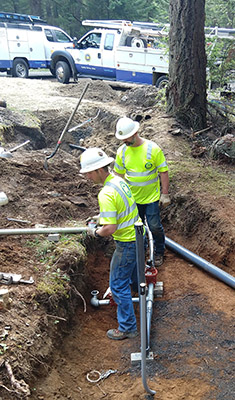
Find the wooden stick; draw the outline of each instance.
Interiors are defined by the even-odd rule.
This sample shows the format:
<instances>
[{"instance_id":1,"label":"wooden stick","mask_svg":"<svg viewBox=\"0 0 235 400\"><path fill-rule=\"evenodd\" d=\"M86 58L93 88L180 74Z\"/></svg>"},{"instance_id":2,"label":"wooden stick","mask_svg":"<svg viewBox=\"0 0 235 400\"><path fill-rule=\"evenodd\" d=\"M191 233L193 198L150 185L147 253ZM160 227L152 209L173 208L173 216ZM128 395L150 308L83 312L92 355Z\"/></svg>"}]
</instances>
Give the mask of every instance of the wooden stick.
<instances>
[{"instance_id":1,"label":"wooden stick","mask_svg":"<svg viewBox=\"0 0 235 400\"><path fill-rule=\"evenodd\" d=\"M195 132L193 132L193 136L195 136L207 131L211 129L213 127L211 126L210 126L206 128Z\"/></svg>"}]
</instances>

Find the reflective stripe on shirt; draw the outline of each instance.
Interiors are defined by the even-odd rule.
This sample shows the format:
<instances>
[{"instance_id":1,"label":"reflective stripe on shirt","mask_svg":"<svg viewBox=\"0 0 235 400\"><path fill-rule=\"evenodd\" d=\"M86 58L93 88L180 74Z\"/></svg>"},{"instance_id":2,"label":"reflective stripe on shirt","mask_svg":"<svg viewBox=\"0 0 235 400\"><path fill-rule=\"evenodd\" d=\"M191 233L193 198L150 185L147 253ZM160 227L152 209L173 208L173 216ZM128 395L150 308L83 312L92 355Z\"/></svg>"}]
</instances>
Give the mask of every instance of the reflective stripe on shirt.
<instances>
[{"instance_id":1,"label":"reflective stripe on shirt","mask_svg":"<svg viewBox=\"0 0 235 400\"><path fill-rule=\"evenodd\" d=\"M110 212L102 212L100 213L100 217L107 218L114 218L119 219L125 217L130 213L133 212L136 206L136 205L135 201L130 208L130 206L126 207L126 210L125 210L119 214L118 215L116 211Z\"/></svg>"},{"instance_id":2,"label":"reflective stripe on shirt","mask_svg":"<svg viewBox=\"0 0 235 400\"><path fill-rule=\"evenodd\" d=\"M111 187L116 190L121 197L124 202L126 209L118 215L116 212L104 212L100 213L100 216L104 217L108 217L108 216L112 217L116 217L117 220L127 216L135 210L136 206L135 200L131 206L130 206L127 198L120 188L112 182L108 181L105 185ZM125 228L134 224L138 219L138 214L137 216L131 219L120 224L117 224L117 229L120 229Z\"/></svg>"},{"instance_id":3,"label":"reflective stripe on shirt","mask_svg":"<svg viewBox=\"0 0 235 400\"><path fill-rule=\"evenodd\" d=\"M157 166L155 169L141 172L133 172L126 170L126 173L129 175L127 176L139 177L144 176L148 176L156 172L157 172Z\"/></svg>"},{"instance_id":4,"label":"reflective stripe on shirt","mask_svg":"<svg viewBox=\"0 0 235 400\"><path fill-rule=\"evenodd\" d=\"M158 175L157 177L151 180L147 181L139 182L131 181L127 179L126 180L127 183L132 186L136 186L140 187L147 186L158 181L159 177L158 179Z\"/></svg>"}]
</instances>

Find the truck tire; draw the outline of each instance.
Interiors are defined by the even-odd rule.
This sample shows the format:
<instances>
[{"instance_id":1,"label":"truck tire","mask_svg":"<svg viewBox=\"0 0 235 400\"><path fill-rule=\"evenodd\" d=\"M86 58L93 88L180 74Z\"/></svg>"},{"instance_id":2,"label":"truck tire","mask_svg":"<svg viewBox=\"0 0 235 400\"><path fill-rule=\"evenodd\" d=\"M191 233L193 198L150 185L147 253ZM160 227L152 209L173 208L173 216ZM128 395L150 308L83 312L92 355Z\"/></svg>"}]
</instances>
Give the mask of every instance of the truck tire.
<instances>
[{"instance_id":1,"label":"truck tire","mask_svg":"<svg viewBox=\"0 0 235 400\"><path fill-rule=\"evenodd\" d=\"M27 63L24 59L18 58L20 59L16 59L13 61L12 74L13 77L26 78L28 78L29 70L29 68Z\"/></svg>"},{"instance_id":2,"label":"truck tire","mask_svg":"<svg viewBox=\"0 0 235 400\"><path fill-rule=\"evenodd\" d=\"M58 81L61 83L65 84L69 83L70 77L71 77L71 73L69 65L64 61L58 61L56 64L55 71L55 75Z\"/></svg>"},{"instance_id":3,"label":"truck tire","mask_svg":"<svg viewBox=\"0 0 235 400\"><path fill-rule=\"evenodd\" d=\"M169 80L167 76L165 75L163 75L159 77L156 82L156 87L160 89L164 88L168 83Z\"/></svg>"}]
</instances>

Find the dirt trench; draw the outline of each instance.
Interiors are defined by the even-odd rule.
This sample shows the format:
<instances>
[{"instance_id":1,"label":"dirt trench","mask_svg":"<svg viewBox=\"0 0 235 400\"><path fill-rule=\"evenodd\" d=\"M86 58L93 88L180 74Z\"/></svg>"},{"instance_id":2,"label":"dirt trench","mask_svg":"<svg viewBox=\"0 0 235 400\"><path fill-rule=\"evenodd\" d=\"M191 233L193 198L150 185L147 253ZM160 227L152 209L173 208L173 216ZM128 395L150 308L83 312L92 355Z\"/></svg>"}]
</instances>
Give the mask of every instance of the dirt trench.
<instances>
[{"instance_id":1,"label":"dirt trench","mask_svg":"<svg viewBox=\"0 0 235 400\"><path fill-rule=\"evenodd\" d=\"M10 385L9 376L6 372L6 360L11 364L15 377L22 380L29 386L30 394L24 398L43 400L86 399L145 399L150 398L142 386L140 364L131 365L129 354L140 351L140 338L118 342L109 341L105 331L116 326L116 307L103 306L97 309L90 306L91 290L98 289L102 297L108 286L109 263L113 249L112 240L102 242L82 241L82 248L65 249L54 262L50 257L60 244L47 245L49 240L28 236L0 236L0 259L2 272L19 272L25 277L34 276L35 285L8 285L11 302L8 308L0 313L1 337L0 398L5 400L19 398L16 387ZM15 153L13 159L0 159L1 189L8 194L9 203L1 208L0 222L2 228L34 227L36 223L50 226L84 226L86 218L98 212L97 195L99 189L79 174L79 152L70 148L69 143L79 144L82 138L86 147L100 146L110 155L114 155L119 143L114 137L115 123L119 116L125 114L140 117L142 134L147 138L154 140L163 148L170 166L181 163L193 142L184 136L176 137L170 133L174 121L154 104L154 92L149 94L145 87L132 89L124 93L112 90L106 83L98 82L91 83L89 101L85 99L80 111L74 120L74 126L100 113L96 119L66 136L57 154L48 161L48 171L44 167L45 156L53 150L84 84L64 86L41 81L35 92L35 83L18 81L18 89L24 92L25 104L20 104L15 95L17 87L6 77L4 81L8 104L19 111L27 104L40 122L40 129L47 143L45 148L35 150L35 143ZM155 358L147 363L147 374L149 387L157 392L156 397L163 400L202 399L232 400L234 396L232 356L234 337L232 317L234 308L234 290L166 249L166 259L158 274L158 280L164 282L164 296L154 301L151 334L151 349ZM167 210L162 210L162 219L167 236L229 273L234 275L234 197L230 191L219 194L210 181L203 181L203 188L199 183L204 177L207 164L227 174L230 188L234 181L232 167L204 159L195 161L189 154L189 171L182 163L180 171L171 176L171 190L172 203ZM38 288L47 272L50 260L56 265L53 274L57 277L58 269L70 277L70 282L63 282L66 291L58 295L38 292ZM111 368L118 371L96 385L87 381L87 373L93 370L105 371ZM6 140L6 147L24 139L26 135L22 129ZM61 238L62 244L67 245L73 239ZM135 306L138 320L138 306Z\"/></svg>"}]
</instances>

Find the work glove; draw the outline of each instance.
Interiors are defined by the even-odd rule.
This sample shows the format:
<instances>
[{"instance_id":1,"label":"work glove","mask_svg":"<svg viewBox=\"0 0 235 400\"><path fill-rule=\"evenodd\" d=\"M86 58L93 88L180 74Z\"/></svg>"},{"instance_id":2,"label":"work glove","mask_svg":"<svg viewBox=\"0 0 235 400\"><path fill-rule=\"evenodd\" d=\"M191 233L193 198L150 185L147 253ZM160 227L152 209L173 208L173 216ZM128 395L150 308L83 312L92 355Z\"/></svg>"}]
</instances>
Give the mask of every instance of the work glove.
<instances>
[{"instance_id":1,"label":"work glove","mask_svg":"<svg viewBox=\"0 0 235 400\"><path fill-rule=\"evenodd\" d=\"M90 222L92 222L96 225L100 225L100 214L96 215L95 215L86 219L87 226L89 223Z\"/></svg>"},{"instance_id":2,"label":"work glove","mask_svg":"<svg viewBox=\"0 0 235 400\"><path fill-rule=\"evenodd\" d=\"M100 236L100 235L96 233L97 229L97 227L93 227L95 228L88 228L87 231L87 235L95 238L102 238L102 236Z\"/></svg>"},{"instance_id":3,"label":"work glove","mask_svg":"<svg viewBox=\"0 0 235 400\"><path fill-rule=\"evenodd\" d=\"M87 232L87 235L92 237L96 237L95 232L97 228L88 228L86 232Z\"/></svg>"},{"instance_id":4,"label":"work glove","mask_svg":"<svg viewBox=\"0 0 235 400\"><path fill-rule=\"evenodd\" d=\"M159 202L159 204L163 206L163 208L164 208L171 204L171 200L169 195L167 194L161 194Z\"/></svg>"}]
</instances>

